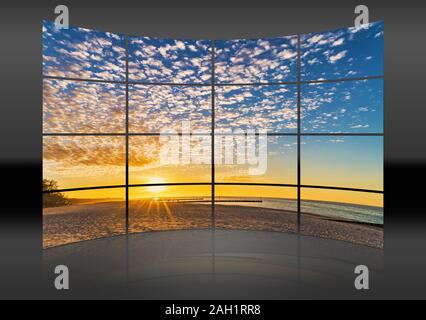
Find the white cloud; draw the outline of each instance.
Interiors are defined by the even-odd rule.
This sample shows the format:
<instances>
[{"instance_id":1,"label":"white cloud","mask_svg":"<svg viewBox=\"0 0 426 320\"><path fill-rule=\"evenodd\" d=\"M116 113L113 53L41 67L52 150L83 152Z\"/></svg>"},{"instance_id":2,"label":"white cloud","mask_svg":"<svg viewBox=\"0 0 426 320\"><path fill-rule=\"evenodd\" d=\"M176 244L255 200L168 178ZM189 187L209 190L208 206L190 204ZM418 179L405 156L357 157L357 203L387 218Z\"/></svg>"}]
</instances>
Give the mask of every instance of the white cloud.
<instances>
[{"instance_id":1,"label":"white cloud","mask_svg":"<svg viewBox=\"0 0 426 320\"><path fill-rule=\"evenodd\" d=\"M185 43L182 41L176 41L176 44L177 48L182 49L180 50L185 50L186 46L185 48Z\"/></svg>"},{"instance_id":2,"label":"white cloud","mask_svg":"<svg viewBox=\"0 0 426 320\"><path fill-rule=\"evenodd\" d=\"M347 50L345 50L340 52L335 55L329 57L329 61L334 64L335 63L345 57L347 53Z\"/></svg>"},{"instance_id":3,"label":"white cloud","mask_svg":"<svg viewBox=\"0 0 426 320\"><path fill-rule=\"evenodd\" d=\"M342 45L344 42L344 38L341 38L337 40L332 43L333 48L334 47Z\"/></svg>"},{"instance_id":4,"label":"white cloud","mask_svg":"<svg viewBox=\"0 0 426 320\"><path fill-rule=\"evenodd\" d=\"M308 64L311 65L318 63L319 63L319 59L318 58L315 58L308 60Z\"/></svg>"},{"instance_id":5,"label":"white cloud","mask_svg":"<svg viewBox=\"0 0 426 320\"><path fill-rule=\"evenodd\" d=\"M288 49L281 51L277 56L283 59L289 59L294 58L297 54L297 52L290 50L286 50Z\"/></svg>"},{"instance_id":6,"label":"white cloud","mask_svg":"<svg viewBox=\"0 0 426 320\"><path fill-rule=\"evenodd\" d=\"M364 125L358 124L360 125L354 125L350 127L354 129L364 128L368 128L370 126L368 124Z\"/></svg>"},{"instance_id":7,"label":"white cloud","mask_svg":"<svg viewBox=\"0 0 426 320\"><path fill-rule=\"evenodd\" d=\"M318 42L322 39L323 39L324 35L320 34L321 35L316 35L311 37L311 38L308 39L308 41L310 44L314 44Z\"/></svg>"}]
</instances>

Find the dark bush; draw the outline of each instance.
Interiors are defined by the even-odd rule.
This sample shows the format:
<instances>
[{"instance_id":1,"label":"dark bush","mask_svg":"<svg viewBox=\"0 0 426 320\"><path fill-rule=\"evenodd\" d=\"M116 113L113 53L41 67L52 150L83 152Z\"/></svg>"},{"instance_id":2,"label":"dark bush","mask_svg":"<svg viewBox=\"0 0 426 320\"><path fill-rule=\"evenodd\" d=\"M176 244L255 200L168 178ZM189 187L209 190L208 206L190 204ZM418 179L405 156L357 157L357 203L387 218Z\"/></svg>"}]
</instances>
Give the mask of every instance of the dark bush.
<instances>
[{"instance_id":1,"label":"dark bush","mask_svg":"<svg viewBox=\"0 0 426 320\"><path fill-rule=\"evenodd\" d=\"M65 195L59 192L51 192L49 193L43 193L43 207L51 207L67 205L69 204L69 202ZM53 180L43 179L43 191L54 191L58 189L58 185L56 181Z\"/></svg>"}]
</instances>

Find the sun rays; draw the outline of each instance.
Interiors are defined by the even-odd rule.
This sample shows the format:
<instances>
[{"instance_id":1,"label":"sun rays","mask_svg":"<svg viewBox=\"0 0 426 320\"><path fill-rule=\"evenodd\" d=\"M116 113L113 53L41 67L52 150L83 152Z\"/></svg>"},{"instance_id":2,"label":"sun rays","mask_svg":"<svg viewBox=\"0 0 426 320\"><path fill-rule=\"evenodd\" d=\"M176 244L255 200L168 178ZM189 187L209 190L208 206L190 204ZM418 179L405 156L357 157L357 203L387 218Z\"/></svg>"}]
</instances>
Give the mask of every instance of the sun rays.
<instances>
[{"instance_id":1,"label":"sun rays","mask_svg":"<svg viewBox=\"0 0 426 320\"><path fill-rule=\"evenodd\" d=\"M143 220L154 220L152 219L166 221L173 223L176 223L176 218L173 212L173 210L168 204L168 199L162 199L159 197L154 197L150 199L149 198L136 200L133 205L136 213L144 218Z\"/></svg>"}]
</instances>

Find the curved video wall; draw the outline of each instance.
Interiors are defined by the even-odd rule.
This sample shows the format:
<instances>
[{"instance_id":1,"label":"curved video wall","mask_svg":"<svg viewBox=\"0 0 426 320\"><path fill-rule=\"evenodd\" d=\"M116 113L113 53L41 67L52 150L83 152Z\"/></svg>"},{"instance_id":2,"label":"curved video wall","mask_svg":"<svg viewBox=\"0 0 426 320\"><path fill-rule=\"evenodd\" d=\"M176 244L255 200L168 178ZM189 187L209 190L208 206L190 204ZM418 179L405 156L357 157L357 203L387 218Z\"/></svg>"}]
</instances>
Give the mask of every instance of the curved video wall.
<instances>
[{"instance_id":1,"label":"curved video wall","mask_svg":"<svg viewBox=\"0 0 426 320\"><path fill-rule=\"evenodd\" d=\"M357 28L353 27L309 34L259 39L208 40L161 39L149 37L136 37L74 27L59 30L53 22L44 21L42 35L43 57L43 244L45 248L86 240L129 233L168 230L209 229L237 229L279 232L293 232L351 242L378 248L383 248L383 22L377 22Z\"/></svg>"}]
</instances>

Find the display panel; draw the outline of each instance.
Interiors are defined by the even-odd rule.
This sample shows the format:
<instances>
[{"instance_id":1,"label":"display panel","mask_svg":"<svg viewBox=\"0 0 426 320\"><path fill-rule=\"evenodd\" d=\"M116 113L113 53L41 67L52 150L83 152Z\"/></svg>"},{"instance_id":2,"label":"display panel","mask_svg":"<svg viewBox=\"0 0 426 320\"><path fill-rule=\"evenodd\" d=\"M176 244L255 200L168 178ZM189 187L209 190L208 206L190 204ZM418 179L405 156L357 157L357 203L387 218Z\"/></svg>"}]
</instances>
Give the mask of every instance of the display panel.
<instances>
[{"instance_id":1,"label":"display panel","mask_svg":"<svg viewBox=\"0 0 426 320\"><path fill-rule=\"evenodd\" d=\"M62 80L54 79L43 79L43 132L48 133L125 133L125 116L126 112L125 97L125 86L120 84Z\"/></svg>"},{"instance_id":2,"label":"display panel","mask_svg":"<svg viewBox=\"0 0 426 320\"><path fill-rule=\"evenodd\" d=\"M330 190L306 188L302 188L301 223L301 233L307 235L318 236L326 238L351 242L377 248L383 248L383 195L372 193L341 190Z\"/></svg>"},{"instance_id":3,"label":"display panel","mask_svg":"<svg viewBox=\"0 0 426 320\"><path fill-rule=\"evenodd\" d=\"M384 71L383 67L384 41L384 29L383 22L375 22L367 25L363 25L359 27L353 27L334 30L325 32L313 33L301 36L301 81L324 80L332 80L346 78L354 78L374 76L382 76Z\"/></svg>"},{"instance_id":4,"label":"display panel","mask_svg":"<svg viewBox=\"0 0 426 320\"><path fill-rule=\"evenodd\" d=\"M263 39L215 40L215 74L217 83L266 83L289 82L297 80L297 36Z\"/></svg>"},{"instance_id":5,"label":"display panel","mask_svg":"<svg viewBox=\"0 0 426 320\"><path fill-rule=\"evenodd\" d=\"M185 182L196 183L194 182L211 183L211 138L208 136L176 136L132 136L129 140L129 178L130 184L161 184ZM165 152L165 149L169 154L166 159L162 159L161 152ZM196 157L201 163L194 163Z\"/></svg>"},{"instance_id":6,"label":"display panel","mask_svg":"<svg viewBox=\"0 0 426 320\"><path fill-rule=\"evenodd\" d=\"M207 87L193 86L161 86L131 85L129 89L129 128L130 132L141 133L160 133L163 131L180 133L184 130L183 126L188 125L188 133L196 131L197 132L209 133L211 125L211 88Z\"/></svg>"},{"instance_id":7,"label":"display panel","mask_svg":"<svg viewBox=\"0 0 426 320\"><path fill-rule=\"evenodd\" d=\"M297 232L297 192L296 188L284 187L251 186L240 186L216 185L215 210L216 215L215 224L217 229L235 229L282 232Z\"/></svg>"},{"instance_id":8,"label":"display panel","mask_svg":"<svg viewBox=\"0 0 426 320\"><path fill-rule=\"evenodd\" d=\"M56 181L60 189L88 187L116 185L123 185L125 182L125 169L126 147L124 137L96 136L45 136L43 139L43 179L54 180Z\"/></svg>"},{"instance_id":9,"label":"display panel","mask_svg":"<svg viewBox=\"0 0 426 320\"><path fill-rule=\"evenodd\" d=\"M254 161L246 161L242 164L235 163L239 159L235 159L234 164L226 164L226 154L227 150L223 147L220 153L219 148L225 145L228 140L233 138L234 148L234 157L238 157L238 147L246 142L245 136L227 136L216 136L216 150L215 154L216 158L215 165L216 182L255 183L292 184L297 184L297 138L292 136L271 136L260 139L264 139L267 146L267 150L263 160L257 149L254 156L246 153L247 157L253 158ZM248 139L259 143L259 137L253 136Z\"/></svg>"},{"instance_id":10,"label":"display panel","mask_svg":"<svg viewBox=\"0 0 426 320\"><path fill-rule=\"evenodd\" d=\"M301 130L305 133L383 133L383 79L369 79L367 80L306 84L301 86Z\"/></svg>"},{"instance_id":11,"label":"display panel","mask_svg":"<svg viewBox=\"0 0 426 320\"><path fill-rule=\"evenodd\" d=\"M45 247L122 233L213 228L297 232L381 248L383 241L383 22L375 22L361 28L348 28L310 34L271 38L227 40L192 40L126 36L73 27L67 30L57 30L52 22L43 22L43 186ZM84 226L77 224L83 218Z\"/></svg>"},{"instance_id":12,"label":"display panel","mask_svg":"<svg viewBox=\"0 0 426 320\"><path fill-rule=\"evenodd\" d=\"M47 193L43 195L43 248L73 243L80 241L125 234L125 190L122 188L110 189L88 190L66 192ZM51 181L43 180L43 190L48 190L53 187Z\"/></svg>"},{"instance_id":13,"label":"display panel","mask_svg":"<svg viewBox=\"0 0 426 320\"><path fill-rule=\"evenodd\" d=\"M327 186L376 190L383 190L383 137L348 136L328 137L302 137L301 154L301 179L302 185L310 185Z\"/></svg>"},{"instance_id":14,"label":"display panel","mask_svg":"<svg viewBox=\"0 0 426 320\"><path fill-rule=\"evenodd\" d=\"M53 22L43 21L43 31L42 35L43 45L43 76L63 77L85 79L114 80L118 81L125 79L126 64L125 37L121 35L75 27L71 27L67 29L58 29Z\"/></svg>"},{"instance_id":15,"label":"display panel","mask_svg":"<svg viewBox=\"0 0 426 320\"><path fill-rule=\"evenodd\" d=\"M173 230L204 229L211 227L212 223L211 189L210 186L201 186L160 186L134 187L130 189L129 200L129 233L139 232Z\"/></svg>"},{"instance_id":16,"label":"display panel","mask_svg":"<svg viewBox=\"0 0 426 320\"><path fill-rule=\"evenodd\" d=\"M195 40L161 39L146 37L129 37L129 79L135 81L153 83L209 83L211 80L211 41L205 40Z\"/></svg>"},{"instance_id":17,"label":"display panel","mask_svg":"<svg viewBox=\"0 0 426 320\"><path fill-rule=\"evenodd\" d=\"M221 86L216 88L215 115L216 128L219 130L241 130L246 132L248 130L263 130L272 133L288 133L297 131L297 87L293 85L285 86Z\"/></svg>"}]
</instances>

